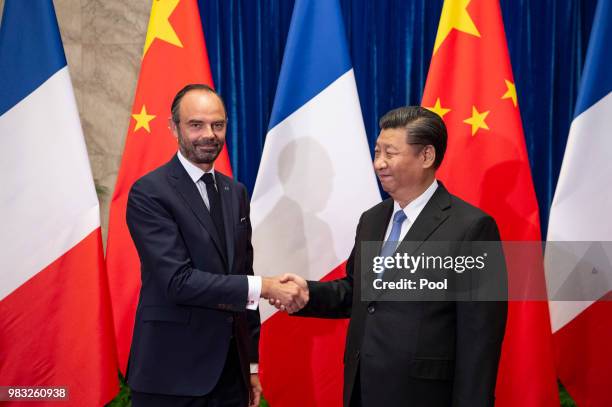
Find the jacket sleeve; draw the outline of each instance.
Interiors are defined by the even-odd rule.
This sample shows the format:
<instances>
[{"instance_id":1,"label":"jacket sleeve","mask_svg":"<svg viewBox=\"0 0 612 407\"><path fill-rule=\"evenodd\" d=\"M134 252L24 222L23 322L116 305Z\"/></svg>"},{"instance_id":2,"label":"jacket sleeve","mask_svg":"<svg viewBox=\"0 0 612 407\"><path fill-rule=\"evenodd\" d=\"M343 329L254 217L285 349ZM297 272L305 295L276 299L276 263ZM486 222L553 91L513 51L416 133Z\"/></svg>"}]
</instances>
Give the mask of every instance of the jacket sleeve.
<instances>
[{"instance_id":1,"label":"jacket sleeve","mask_svg":"<svg viewBox=\"0 0 612 407\"><path fill-rule=\"evenodd\" d=\"M164 289L169 301L178 305L209 307L226 311L244 311L247 301L248 283L245 275L227 275L194 268L180 230L172 215L159 199L155 199L147 190L150 186L140 180L132 188L128 198L126 218L128 227L140 258L143 279L154 279L155 283Z\"/></svg>"},{"instance_id":2,"label":"jacket sleeve","mask_svg":"<svg viewBox=\"0 0 612 407\"><path fill-rule=\"evenodd\" d=\"M502 341L504 336L507 313L507 302L503 297L497 301L458 301L456 305L457 331L456 358L453 388L453 406L458 407L486 407L494 405L494 393L501 350ZM498 278L506 279L505 266L498 228L493 218L487 216L477 220L468 231L465 239L466 243L490 241L499 243L486 246L496 253L492 255L499 260L494 262L496 270L488 270L497 274Z\"/></svg>"}]
</instances>

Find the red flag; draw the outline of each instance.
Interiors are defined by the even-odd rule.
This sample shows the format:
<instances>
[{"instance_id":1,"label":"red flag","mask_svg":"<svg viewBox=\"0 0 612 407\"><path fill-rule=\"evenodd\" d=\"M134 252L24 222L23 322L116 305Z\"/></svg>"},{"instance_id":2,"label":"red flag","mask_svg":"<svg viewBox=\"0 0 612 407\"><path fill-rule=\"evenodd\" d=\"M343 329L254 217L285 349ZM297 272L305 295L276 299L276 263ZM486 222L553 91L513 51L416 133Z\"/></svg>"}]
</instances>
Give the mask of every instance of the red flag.
<instances>
[{"instance_id":1,"label":"red flag","mask_svg":"<svg viewBox=\"0 0 612 407\"><path fill-rule=\"evenodd\" d=\"M177 142L168 128L171 103L176 93L188 83L203 83L212 86L212 80L198 8L196 0L158 0L153 2L133 108L120 169L111 203L106 262L108 270L120 367L125 372L133 330L134 318L140 285L140 268L139 259L128 230L125 220L127 197L133 182L146 173L168 161L177 150ZM225 147L215 164L215 169L227 175L232 175L226 148Z\"/></svg>"},{"instance_id":2,"label":"red flag","mask_svg":"<svg viewBox=\"0 0 612 407\"><path fill-rule=\"evenodd\" d=\"M443 117L449 132L448 149L443 163L437 175L453 193L491 214L497 220L503 240L529 240L536 241L541 239L537 202L532 182L511 66L507 48L502 18L498 2L491 0L446 0L443 8L422 103L426 107ZM506 334L503 345L496 391L496 406L559 406L559 401L553 359L551 331L547 303L543 302L510 302Z\"/></svg>"}]
</instances>

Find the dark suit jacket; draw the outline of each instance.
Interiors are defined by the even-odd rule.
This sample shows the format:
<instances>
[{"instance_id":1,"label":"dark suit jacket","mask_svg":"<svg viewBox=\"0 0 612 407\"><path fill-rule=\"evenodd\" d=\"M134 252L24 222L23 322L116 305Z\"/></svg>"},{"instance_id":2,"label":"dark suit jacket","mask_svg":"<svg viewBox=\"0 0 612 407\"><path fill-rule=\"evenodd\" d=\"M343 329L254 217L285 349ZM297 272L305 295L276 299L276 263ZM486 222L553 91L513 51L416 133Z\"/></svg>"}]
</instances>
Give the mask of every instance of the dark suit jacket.
<instances>
[{"instance_id":1,"label":"dark suit jacket","mask_svg":"<svg viewBox=\"0 0 612 407\"><path fill-rule=\"evenodd\" d=\"M231 338L235 337L238 344L244 379L248 383L248 362L256 362L259 336L259 312L245 310L248 292L247 274L252 275L253 256L247 192L244 186L216 171L215 176L222 203L227 246L227 254L221 248L220 239L210 215L195 185L175 155L169 162L139 179L130 190L127 207L127 223L140 258L142 285L137 308L127 376L130 387L141 392L189 396L200 396L209 393L217 382L223 369Z\"/></svg>"},{"instance_id":2,"label":"dark suit jacket","mask_svg":"<svg viewBox=\"0 0 612 407\"><path fill-rule=\"evenodd\" d=\"M493 405L497 369L505 326L507 302L429 302L419 301L405 302L361 301L361 241L382 241L393 210L393 200L387 199L362 214L357 229L355 245L347 263L347 274L345 278L328 282L309 282L310 296L309 304L297 315L335 318L350 317L344 360L344 405L348 407L359 370L362 406L414 406L418 407L449 406L484 407ZM408 232L404 241L441 241L458 242L499 240L499 233L494 220L483 212L447 192L440 182L437 189Z\"/></svg>"}]
</instances>

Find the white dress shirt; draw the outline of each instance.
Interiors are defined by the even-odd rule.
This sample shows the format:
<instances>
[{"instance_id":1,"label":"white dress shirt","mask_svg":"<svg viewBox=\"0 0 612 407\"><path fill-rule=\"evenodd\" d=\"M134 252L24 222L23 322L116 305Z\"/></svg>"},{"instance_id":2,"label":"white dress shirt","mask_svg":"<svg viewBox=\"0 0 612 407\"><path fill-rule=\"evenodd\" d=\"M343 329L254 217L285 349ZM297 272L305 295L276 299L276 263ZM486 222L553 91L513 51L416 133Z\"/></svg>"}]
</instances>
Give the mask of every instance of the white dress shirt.
<instances>
[{"instance_id":1,"label":"white dress shirt","mask_svg":"<svg viewBox=\"0 0 612 407\"><path fill-rule=\"evenodd\" d=\"M434 179L433 183L420 195L403 208L403 210L407 218L402 224L399 241L402 241L410 229L412 225L427 203L432 197L438 186L437 180ZM390 235L393 223L393 214L402 209L397 201L394 201L393 213L388 224L384 240L386 241Z\"/></svg>"},{"instance_id":2,"label":"white dress shirt","mask_svg":"<svg viewBox=\"0 0 612 407\"><path fill-rule=\"evenodd\" d=\"M196 186L207 208L210 210L210 205L205 183L201 178L206 173L211 173L215 182L215 189L216 187L216 181L214 175L214 166L210 171L206 172L189 161L179 152L176 153L179 160ZM261 276L248 276L247 274L248 284L247 310L248 309L254 310L258 308L262 285L262 280Z\"/></svg>"}]
</instances>

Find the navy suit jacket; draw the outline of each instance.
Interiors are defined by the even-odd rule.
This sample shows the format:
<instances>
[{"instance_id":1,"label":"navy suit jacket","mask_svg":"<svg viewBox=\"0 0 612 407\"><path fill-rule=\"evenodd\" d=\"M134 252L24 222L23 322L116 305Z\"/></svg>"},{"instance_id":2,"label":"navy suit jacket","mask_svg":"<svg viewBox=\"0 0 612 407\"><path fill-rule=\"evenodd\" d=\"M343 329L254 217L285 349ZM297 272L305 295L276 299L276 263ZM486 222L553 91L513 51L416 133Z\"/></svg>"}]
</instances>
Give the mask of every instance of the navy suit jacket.
<instances>
[{"instance_id":1,"label":"navy suit jacket","mask_svg":"<svg viewBox=\"0 0 612 407\"><path fill-rule=\"evenodd\" d=\"M147 174L135 182L129 194L127 209L127 223L140 258L142 284L137 309L127 375L128 384L136 391L169 395L200 396L209 393L217 382L223 369L232 336L237 341L245 384L248 383L248 363L258 362L259 311L247 311L248 282L246 275L252 275L253 250L251 244L251 230L247 192L243 185L217 172L215 176L222 204L227 248L225 253L211 216L197 188L175 155L168 163Z\"/></svg>"}]
</instances>

